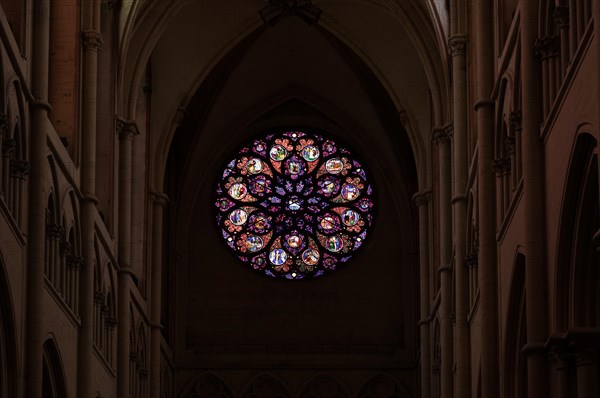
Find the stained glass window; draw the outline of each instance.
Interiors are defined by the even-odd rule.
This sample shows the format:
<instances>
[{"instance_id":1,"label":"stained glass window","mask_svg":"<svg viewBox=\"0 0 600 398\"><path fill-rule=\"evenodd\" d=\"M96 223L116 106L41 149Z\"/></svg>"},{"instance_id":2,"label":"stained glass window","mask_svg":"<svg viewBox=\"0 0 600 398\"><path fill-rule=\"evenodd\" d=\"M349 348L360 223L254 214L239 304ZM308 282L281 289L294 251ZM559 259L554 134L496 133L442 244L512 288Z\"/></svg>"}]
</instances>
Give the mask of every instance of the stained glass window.
<instances>
[{"instance_id":1,"label":"stained glass window","mask_svg":"<svg viewBox=\"0 0 600 398\"><path fill-rule=\"evenodd\" d=\"M272 277L295 279L320 276L337 268L348 261L364 243L373 221L373 191L362 164L355 160L350 152L332 140L311 132L293 130L261 137L241 149L227 165L217 185L215 202L217 223L224 239L240 260L256 270Z\"/></svg>"}]
</instances>

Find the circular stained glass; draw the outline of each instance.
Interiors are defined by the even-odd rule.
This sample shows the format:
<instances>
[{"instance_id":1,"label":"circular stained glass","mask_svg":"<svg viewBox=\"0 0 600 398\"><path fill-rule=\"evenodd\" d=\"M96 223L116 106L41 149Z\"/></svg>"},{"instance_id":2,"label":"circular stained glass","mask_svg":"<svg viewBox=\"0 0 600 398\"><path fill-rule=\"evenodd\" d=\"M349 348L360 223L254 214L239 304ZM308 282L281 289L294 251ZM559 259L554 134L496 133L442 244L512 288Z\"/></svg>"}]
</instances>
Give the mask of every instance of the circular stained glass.
<instances>
[{"instance_id":1,"label":"circular stained glass","mask_svg":"<svg viewBox=\"0 0 600 398\"><path fill-rule=\"evenodd\" d=\"M217 186L215 202L217 222L226 243L237 255L239 259L254 269L270 276L289 279L302 279L308 277L317 277L334 270L348 261L363 244L373 221L373 191L362 164L355 160L350 152L335 142L318 134L295 130L276 134L270 134L254 140L239 151L227 165Z\"/></svg>"}]
</instances>

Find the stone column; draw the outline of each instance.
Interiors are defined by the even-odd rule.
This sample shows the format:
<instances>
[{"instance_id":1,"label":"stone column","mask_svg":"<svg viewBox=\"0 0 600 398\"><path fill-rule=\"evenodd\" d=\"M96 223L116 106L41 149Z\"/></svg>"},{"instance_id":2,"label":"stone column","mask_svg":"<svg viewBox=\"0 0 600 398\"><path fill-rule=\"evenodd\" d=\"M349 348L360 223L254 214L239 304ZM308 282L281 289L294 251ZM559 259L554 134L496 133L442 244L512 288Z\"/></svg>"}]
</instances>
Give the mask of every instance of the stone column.
<instances>
[{"instance_id":1,"label":"stone column","mask_svg":"<svg viewBox=\"0 0 600 398\"><path fill-rule=\"evenodd\" d=\"M557 343L550 348L548 357L553 363L553 368L552 366L553 373L551 378L553 381L552 387L555 393L554 398L568 398L569 388L568 382L569 364L571 361L572 354L569 348L566 344Z\"/></svg>"},{"instance_id":2,"label":"stone column","mask_svg":"<svg viewBox=\"0 0 600 398\"><path fill-rule=\"evenodd\" d=\"M577 346L575 354L575 358L577 377L577 398L598 398L598 352L594 349L583 346Z\"/></svg>"},{"instance_id":3,"label":"stone column","mask_svg":"<svg viewBox=\"0 0 600 398\"><path fill-rule=\"evenodd\" d=\"M569 44L569 14L567 6L556 6L554 14L554 18L560 30L559 35L560 39L560 57L561 71L560 75L564 76L566 72L568 63L570 59Z\"/></svg>"},{"instance_id":4,"label":"stone column","mask_svg":"<svg viewBox=\"0 0 600 398\"><path fill-rule=\"evenodd\" d=\"M419 231L420 285L420 319L419 323L420 337L420 362L421 384L421 398L431 398L431 350L430 343L431 339L430 326L430 272L430 243L429 239L430 211L429 207L431 200L431 192L428 190L416 194L413 198L419 210Z\"/></svg>"},{"instance_id":5,"label":"stone column","mask_svg":"<svg viewBox=\"0 0 600 398\"><path fill-rule=\"evenodd\" d=\"M441 299L439 311L440 324L441 366L440 372L441 384L441 398L449 398L453 397L453 335L451 310L452 312L452 269L451 262L452 250L451 199L451 163L450 156L451 128L450 126L434 130L433 140L439 147L439 183L440 245L440 289Z\"/></svg>"},{"instance_id":6,"label":"stone column","mask_svg":"<svg viewBox=\"0 0 600 398\"><path fill-rule=\"evenodd\" d=\"M26 276L26 300L24 352L24 368L25 375L23 396L30 398L42 398L43 356L43 336L44 300L45 295L44 284L45 220L46 195L45 186L45 171L47 167L46 151L48 113L51 109L48 99L49 35L49 0L39 0L32 5L33 9L32 25L35 26L32 39L31 74L32 79L31 90L34 99L30 105L31 113L30 155L31 165L28 241L28 260Z\"/></svg>"},{"instance_id":7,"label":"stone column","mask_svg":"<svg viewBox=\"0 0 600 398\"><path fill-rule=\"evenodd\" d=\"M84 262L81 273L80 303L81 326L80 330L78 352L78 372L77 395L82 397L93 395L93 367L94 355L93 351L94 337L94 271L96 258L94 241L95 237L95 220L97 200L96 195L96 132L97 110L97 66L98 52L102 44L101 34L95 30L85 30L82 35L83 54L82 89L82 146L81 169L81 188L83 196L83 200L81 209L82 247ZM96 29L99 23L91 22L89 28ZM99 10L100 2L95 3Z\"/></svg>"},{"instance_id":8,"label":"stone column","mask_svg":"<svg viewBox=\"0 0 600 398\"><path fill-rule=\"evenodd\" d=\"M151 295L150 299L151 311L150 317L151 321L151 359L150 382L150 394L151 398L160 398L161 386L161 333L162 329L161 322L161 309L162 275L163 255L162 251L163 243L163 210L167 203L168 199L164 193L152 192L151 197L153 208L152 235L152 261L151 284Z\"/></svg>"},{"instance_id":9,"label":"stone column","mask_svg":"<svg viewBox=\"0 0 600 398\"><path fill-rule=\"evenodd\" d=\"M118 282L118 328L117 345L118 349L117 358L117 397L129 397L130 373L129 375L130 347L129 333L130 329L130 295L132 278L135 274L131 268L131 203L132 175L132 145L133 137L139 133L134 122L117 119L117 132L119 139L119 196L118 257L119 261Z\"/></svg>"},{"instance_id":10,"label":"stone column","mask_svg":"<svg viewBox=\"0 0 600 398\"><path fill-rule=\"evenodd\" d=\"M540 64L533 53L537 34L536 24L530 23L538 19L538 1L520 0L519 5L521 12L520 26L521 40L522 101L523 189L524 215L524 238L526 254L525 268L527 343L523 351L527 359L527 381L529 397L548 397L547 366L546 353L544 347L548 332L548 323L547 314L548 310L547 273L545 257L545 220L543 164L543 148L540 136L541 112L540 73Z\"/></svg>"},{"instance_id":11,"label":"stone column","mask_svg":"<svg viewBox=\"0 0 600 398\"><path fill-rule=\"evenodd\" d=\"M4 156L5 151L3 146L4 140L8 139L9 135L10 125L10 121L8 117L5 113L0 113L0 199L4 197L5 192L4 191L3 183L4 179L4 170L5 166Z\"/></svg>"},{"instance_id":12,"label":"stone column","mask_svg":"<svg viewBox=\"0 0 600 398\"><path fill-rule=\"evenodd\" d=\"M468 271L464 261L466 253L466 235L467 201L465 194L467 189L468 169L467 97L466 51L467 41L464 35L455 35L450 38L448 43L452 58L453 100L453 187L454 195L451 201L453 208L453 226L455 287L455 353L456 363L454 393L455 397L465 397L470 395L470 332L467 317L469 309L469 284Z\"/></svg>"},{"instance_id":13,"label":"stone column","mask_svg":"<svg viewBox=\"0 0 600 398\"><path fill-rule=\"evenodd\" d=\"M497 287L496 228L496 193L495 188L496 180L492 167L494 156L494 102L490 99L493 88L493 65L494 59L492 26L489 22L492 18L492 8L491 1L479 1L477 9L477 101L474 108L477 113L477 143L478 151L477 170L479 227L478 280L480 297L479 308L481 323L481 396L490 398L499 396L499 352ZM509 192L510 188L505 185L505 190ZM510 163L503 160L510 168Z\"/></svg>"}]
</instances>

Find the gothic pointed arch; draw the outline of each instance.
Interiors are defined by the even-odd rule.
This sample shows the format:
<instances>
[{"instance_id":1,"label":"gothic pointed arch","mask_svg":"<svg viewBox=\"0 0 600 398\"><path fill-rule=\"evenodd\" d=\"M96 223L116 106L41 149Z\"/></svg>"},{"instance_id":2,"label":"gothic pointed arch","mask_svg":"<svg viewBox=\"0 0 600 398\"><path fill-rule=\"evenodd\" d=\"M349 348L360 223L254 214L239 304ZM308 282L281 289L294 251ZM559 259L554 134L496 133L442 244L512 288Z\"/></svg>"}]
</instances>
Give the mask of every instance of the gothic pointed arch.
<instances>
[{"instance_id":1,"label":"gothic pointed arch","mask_svg":"<svg viewBox=\"0 0 600 398\"><path fill-rule=\"evenodd\" d=\"M526 358L522 350L526 344L526 327L525 276L525 256L519 252L516 255L513 268L513 274L510 289L508 307L508 318L506 324L504 362L505 366L504 373L504 383L507 396L518 398L527 397L527 391L526 387L527 377L527 367Z\"/></svg>"},{"instance_id":2,"label":"gothic pointed arch","mask_svg":"<svg viewBox=\"0 0 600 398\"><path fill-rule=\"evenodd\" d=\"M7 397L18 397L18 376L17 353L16 349L17 345L16 341L11 291L6 273L5 265L1 252L0 255L0 396Z\"/></svg>"},{"instance_id":3,"label":"gothic pointed arch","mask_svg":"<svg viewBox=\"0 0 600 398\"><path fill-rule=\"evenodd\" d=\"M338 378L328 373L320 373L315 375L302 386L299 396L301 398L346 398L350 397L346 387Z\"/></svg>"},{"instance_id":4,"label":"gothic pointed arch","mask_svg":"<svg viewBox=\"0 0 600 398\"><path fill-rule=\"evenodd\" d=\"M409 398L410 396L406 387L398 379L387 373L381 373L372 377L365 382L358 395L359 398Z\"/></svg>"},{"instance_id":5,"label":"gothic pointed arch","mask_svg":"<svg viewBox=\"0 0 600 398\"><path fill-rule=\"evenodd\" d=\"M210 372L205 372L193 379L181 395L184 398L232 398L235 396L226 382L221 378ZM169 379L167 371L164 372L163 380L167 382ZM166 382L162 389L166 389L169 387Z\"/></svg>"},{"instance_id":6,"label":"gothic pointed arch","mask_svg":"<svg viewBox=\"0 0 600 398\"><path fill-rule=\"evenodd\" d=\"M250 380L244 387L240 396L242 398L291 398L292 396L291 392L284 382L274 375L269 373L263 373Z\"/></svg>"},{"instance_id":7,"label":"gothic pointed arch","mask_svg":"<svg viewBox=\"0 0 600 398\"><path fill-rule=\"evenodd\" d=\"M564 195L558 244L556 284L556 312L558 330L564 332L573 327L600 327L600 297L597 293L600 288L600 274L597 266L600 262L600 254L597 249L599 244L600 219L598 201L598 147L596 139L590 134L582 133L577 137L571 159Z\"/></svg>"},{"instance_id":8,"label":"gothic pointed arch","mask_svg":"<svg viewBox=\"0 0 600 398\"><path fill-rule=\"evenodd\" d=\"M42 398L66 398L67 396L66 381L61 357L57 346L54 339L50 338L43 344L43 376L42 381L43 389Z\"/></svg>"}]
</instances>

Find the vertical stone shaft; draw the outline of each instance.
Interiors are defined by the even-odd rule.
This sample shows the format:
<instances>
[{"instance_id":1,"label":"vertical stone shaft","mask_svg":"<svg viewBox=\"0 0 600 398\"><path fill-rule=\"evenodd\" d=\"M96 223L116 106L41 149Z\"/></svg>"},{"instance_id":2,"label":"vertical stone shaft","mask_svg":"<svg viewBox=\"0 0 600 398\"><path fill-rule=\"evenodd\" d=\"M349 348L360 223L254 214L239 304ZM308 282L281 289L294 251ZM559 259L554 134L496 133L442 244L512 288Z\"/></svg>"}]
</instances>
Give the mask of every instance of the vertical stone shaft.
<instances>
[{"instance_id":1,"label":"vertical stone shaft","mask_svg":"<svg viewBox=\"0 0 600 398\"><path fill-rule=\"evenodd\" d=\"M24 347L25 351L25 362L23 367L25 371L24 396L31 398L42 398L43 351L44 285L45 223L45 208L46 204L45 183L47 127L49 107L48 100L49 40L49 18L50 12L48 0L41 0L33 3L33 18L32 25L37 28L33 30L31 71L32 81L32 93L35 99L31 104L31 114L30 157L31 163L28 241L28 260L26 276L26 310L25 319L26 323Z\"/></svg>"},{"instance_id":2,"label":"vertical stone shaft","mask_svg":"<svg viewBox=\"0 0 600 398\"><path fill-rule=\"evenodd\" d=\"M482 396L489 397L499 397L499 378L498 367L499 363L497 281L495 189L496 180L492 167L494 156L494 103L490 98L493 87L493 41L492 26L489 22L492 17L492 6L490 0L483 0L478 2L477 15L477 40L476 44L478 101L475 105L478 129L477 136L478 158L477 170L478 192L479 228L478 279L480 295L479 309L481 322L481 382Z\"/></svg>"},{"instance_id":3,"label":"vertical stone shaft","mask_svg":"<svg viewBox=\"0 0 600 398\"><path fill-rule=\"evenodd\" d=\"M441 296L439 313L440 323L441 367L440 371L441 385L441 398L449 398L453 396L453 337L451 313L452 309L452 269L451 265L452 239L451 210L451 177L450 140L451 130L447 128L435 130L433 139L439 146L439 165L440 169L439 194L440 229L440 292Z\"/></svg>"},{"instance_id":4,"label":"vertical stone shaft","mask_svg":"<svg viewBox=\"0 0 600 398\"><path fill-rule=\"evenodd\" d=\"M118 253L119 265L118 288L118 331L117 335L118 343L117 372L117 397L129 397L130 377L129 367L130 355L130 345L129 334L131 326L130 309L130 300L131 280L134 273L130 266L131 262L131 221L132 159L132 145L133 137L137 131L134 123L121 120L117 120L117 127L119 138L119 220Z\"/></svg>"},{"instance_id":5,"label":"vertical stone shaft","mask_svg":"<svg viewBox=\"0 0 600 398\"><path fill-rule=\"evenodd\" d=\"M430 335L430 290L429 286L430 276L430 252L429 233L431 192L428 191L416 194L414 198L419 210L419 247L420 269L420 319L419 323L420 337L420 355L421 391L421 398L431 398L431 358Z\"/></svg>"},{"instance_id":6,"label":"vertical stone shaft","mask_svg":"<svg viewBox=\"0 0 600 398\"><path fill-rule=\"evenodd\" d=\"M523 181L524 185L523 198L525 209L524 226L525 224L524 239L527 253L525 267L527 342L524 352L527 358L527 374L528 396L533 397L548 396L546 357L544 346L547 336L548 319L546 268L544 252L545 227L544 214L545 210L543 174L543 150L540 134L541 117L540 112L540 66L534 54L534 46L537 30L538 1L520 0L521 17L520 21L521 41L522 103Z\"/></svg>"},{"instance_id":7,"label":"vertical stone shaft","mask_svg":"<svg viewBox=\"0 0 600 398\"><path fill-rule=\"evenodd\" d=\"M151 287L151 320L152 324L151 339L151 361L150 384L150 398L160 398L161 386L161 369L160 365L161 357L161 300L162 278L162 261L163 255L162 251L163 231L163 211L168 199L165 194L152 192L151 196L153 204L152 239L152 274Z\"/></svg>"},{"instance_id":8,"label":"vertical stone shaft","mask_svg":"<svg viewBox=\"0 0 600 398\"><path fill-rule=\"evenodd\" d=\"M81 272L81 279L80 298L74 297L80 301L80 307L81 326L79 334L78 359L78 372L77 395L82 397L93 395L92 381L93 377L94 311L94 279L95 253L94 240L95 234L96 194L96 132L97 110L98 54L102 43L99 27L100 1L88 3L84 11L84 30L82 40L83 47L82 122L81 188L83 193L82 214L82 246L84 263Z\"/></svg>"},{"instance_id":9,"label":"vertical stone shaft","mask_svg":"<svg viewBox=\"0 0 600 398\"><path fill-rule=\"evenodd\" d=\"M453 187L454 195L452 199L453 210L453 226L455 287L455 344L457 348L455 352L456 365L455 384L454 389L456 398L470 396L470 333L467 318L469 302L469 285L468 270L465 265L467 203L465 194L467 187L468 172L467 137L467 85L466 62L466 37L461 35L453 35L449 41L449 46L452 57L453 101Z\"/></svg>"}]
</instances>

